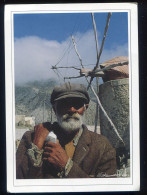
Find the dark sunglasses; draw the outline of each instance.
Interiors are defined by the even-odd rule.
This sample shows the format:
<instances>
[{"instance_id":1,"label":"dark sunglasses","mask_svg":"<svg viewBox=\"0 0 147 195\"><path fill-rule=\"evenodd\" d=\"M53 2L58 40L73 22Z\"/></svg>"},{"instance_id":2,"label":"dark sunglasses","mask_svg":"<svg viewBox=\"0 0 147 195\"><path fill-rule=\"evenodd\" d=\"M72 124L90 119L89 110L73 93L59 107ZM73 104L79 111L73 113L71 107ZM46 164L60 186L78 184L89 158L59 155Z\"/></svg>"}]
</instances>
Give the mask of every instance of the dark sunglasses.
<instances>
[{"instance_id":1,"label":"dark sunglasses","mask_svg":"<svg viewBox=\"0 0 147 195\"><path fill-rule=\"evenodd\" d=\"M75 107L73 108L78 109L84 106L84 100L83 99L75 98L67 98L65 99L59 100L57 103L57 107L60 108L58 107L62 108L66 108Z\"/></svg>"}]
</instances>

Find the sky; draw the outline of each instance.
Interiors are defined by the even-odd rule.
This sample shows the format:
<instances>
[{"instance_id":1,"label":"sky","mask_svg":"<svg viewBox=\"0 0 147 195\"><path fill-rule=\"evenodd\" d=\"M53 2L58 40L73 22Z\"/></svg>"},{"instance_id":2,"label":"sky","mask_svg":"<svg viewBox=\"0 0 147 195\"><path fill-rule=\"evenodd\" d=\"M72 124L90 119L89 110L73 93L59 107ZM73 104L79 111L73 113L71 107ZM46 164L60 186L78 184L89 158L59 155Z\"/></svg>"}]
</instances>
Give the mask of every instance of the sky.
<instances>
[{"instance_id":1,"label":"sky","mask_svg":"<svg viewBox=\"0 0 147 195\"><path fill-rule=\"evenodd\" d=\"M96 46L93 29L91 13L48 13L44 14L14 14L14 55L15 83L25 83L29 81L39 80L43 80L53 78L63 81L63 77L75 76L79 76L79 71L71 68L65 69L57 69L57 74L50 68L53 66L61 67L62 66L67 67L74 66L80 69L80 62L77 56L71 39L71 35L73 35L76 43L77 49L82 59L82 62L85 68L93 68L96 63ZM116 13L112 13L102 54L100 59L100 63L110 59L117 56L128 56L128 16L127 12L122 12ZM94 15L96 24L99 48L100 49L107 18L107 13L95 13Z\"/></svg>"}]
</instances>

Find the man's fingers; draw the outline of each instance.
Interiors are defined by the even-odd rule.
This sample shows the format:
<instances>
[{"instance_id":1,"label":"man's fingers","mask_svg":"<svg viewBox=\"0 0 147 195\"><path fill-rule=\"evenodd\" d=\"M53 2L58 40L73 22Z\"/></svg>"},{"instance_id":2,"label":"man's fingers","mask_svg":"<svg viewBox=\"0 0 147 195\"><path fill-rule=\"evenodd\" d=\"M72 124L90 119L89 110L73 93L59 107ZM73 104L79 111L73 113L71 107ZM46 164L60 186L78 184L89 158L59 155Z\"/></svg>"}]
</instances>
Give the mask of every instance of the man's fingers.
<instances>
[{"instance_id":1,"label":"man's fingers","mask_svg":"<svg viewBox=\"0 0 147 195\"><path fill-rule=\"evenodd\" d=\"M60 145L59 140L57 138L56 143L52 142L46 142L46 145L51 145L52 146L56 145Z\"/></svg>"},{"instance_id":2,"label":"man's fingers","mask_svg":"<svg viewBox=\"0 0 147 195\"><path fill-rule=\"evenodd\" d=\"M43 157L49 157L50 156L50 152L44 152L43 155Z\"/></svg>"},{"instance_id":3,"label":"man's fingers","mask_svg":"<svg viewBox=\"0 0 147 195\"><path fill-rule=\"evenodd\" d=\"M56 144L52 142L47 142L45 145L45 146L50 147L56 147Z\"/></svg>"},{"instance_id":4,"label":"man's fingers","mask_svg":"<svg viewBox=\"0 0 147 195\"><path fill-rule=\"evenodd\" d=\"M53 164L54 165L56 161L54 158L50 157L45 157L44 156L43 161L47 161Z\"/></svg>"},{"instance_id":5,"label":"man's fingers","mask_svg":"<svg viewBox=\"0 0 147 195\"><path fill-rule=\"evenodd\" d=\"M48 162L52 163L54 166L55 161L52 157L48 157Z\"/></svg>"},{"instance_id":6,"label":"man's fingers","mask_svg":"<svg viewBox=\"0 0 147 195\"><path fill-rule=\"evenodd\" d=\"M37 124L39 125L34 126L34 130L41 129L43 128L43 125L41 124Z\"/></svg>"},{"instance_id":7,"label":"man's fingers","mask_svg":"<svg viewBox=\"0 0 147 195\"><path fill-rule=\"evenodd\" d=\"M50 142L48 142L44 145L51 147L57 147L59 144L60 146L59 141L58 139L56 143Z\"/></svg>"},{"instance_id":8,"label":"man's fingers","mask_svg":"<svg viewBox=\"0 0 147 195\"><path fill-rule=\"evenodd\" d=\"M44 157L43 160L43 161L47 161L48 159L48 157Z\"/></svg>"},{"instance_id":9,"label":"man's fingers","mask_svg":"<svg viewBox=\"0 0 147 195\"><path fill-rule=\"evenodd\" d=\"M54 150L52 149L54 148L50 147L45 146L44 149L44 151L48 152L52 152Z\"/></svg>"},{"instance_id":10,"label":"man's fingers","mask_svg":"<svg viewBox=\"0 0 147 195\"><path fill-rule=\"evenodd\" d=\"M34 127L35 132L36 131L42 131L40 132L44 131L48 134L49 133L49 129L47 127L46 129L46 125L45 127L42 123L37 125Z\"/></svg>"}]
</instances>

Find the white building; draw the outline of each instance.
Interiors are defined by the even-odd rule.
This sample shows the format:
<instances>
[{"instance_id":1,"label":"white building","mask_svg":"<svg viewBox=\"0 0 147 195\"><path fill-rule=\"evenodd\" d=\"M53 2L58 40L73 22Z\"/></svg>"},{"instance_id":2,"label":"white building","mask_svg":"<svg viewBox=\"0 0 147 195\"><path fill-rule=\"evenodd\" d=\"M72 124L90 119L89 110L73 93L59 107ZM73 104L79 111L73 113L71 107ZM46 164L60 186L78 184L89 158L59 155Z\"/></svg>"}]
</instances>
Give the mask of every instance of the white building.
<instances>
[{"instance_id":1,"label":"white building","mask_svg":"<svg viewBox=\"0 0 147 195\"><path fill-rule=\"evenodd\" d=\"M35 117L27 117L24 115L16 115L15 118L15 124L18 126L23 126L21 125L25 126L26 125L35 126Z\"/></svg>"},{"instance_id":2,"label":"white building","mask_svg":"<svg viewBox=\"0 0 147 195\"><path fill-rule=\"evenodd\" d=\"M35 117L25 117L25 121L27 125L35 126Z\"/></svg>"}]
</instances>

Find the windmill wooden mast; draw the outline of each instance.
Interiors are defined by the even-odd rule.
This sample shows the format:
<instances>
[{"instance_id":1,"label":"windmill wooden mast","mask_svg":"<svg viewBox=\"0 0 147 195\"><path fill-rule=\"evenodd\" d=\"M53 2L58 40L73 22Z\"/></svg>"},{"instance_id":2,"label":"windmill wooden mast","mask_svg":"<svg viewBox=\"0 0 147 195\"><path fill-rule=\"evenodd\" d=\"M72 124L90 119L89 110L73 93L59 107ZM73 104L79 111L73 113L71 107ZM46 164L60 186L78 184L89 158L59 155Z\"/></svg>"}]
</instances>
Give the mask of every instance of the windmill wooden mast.
<instances>
[{"instance_id":1,"label":"windmill wooden mast","mask_svg":"<svg viewBox=\"0 0 147 195\"><path fill-rule=\"evenodd\" d=\"M79 69L73 66L71 67L60 67L52 66L53 71L54 70L60 68L73 68L79 70L79 76L64 77L64 81L66 79L74 79L82 77L86 77L85 78L88 84L87 90L88 89L90 88L95 96L97 101L96 117L95 128L95 132L97 128L98 111L100 107L101 111L102 110L105 116L111 125L114 131L118 137L121 142L125 145L123 140L120 135L112 121L103 107L101 103L98 95L99 87L99 77L103 77L105 73L105 71L115 67L118 66L128 65L128 61L122 63L112 64L108 66L101 69L100 66L104 64L99 64L101 55L103 50L104 44L108 29L110 20L112 13L108 13L107 18L106 24L103 37L102 43L100 48L100 52L99 53L98 46L98 41L97 36L96 25L94 17L94 13L91 13L93 24L94 33L96 45L97 57L97 61L95 67L92 69L85 69L83 63L82 64L82 59L78 51L76 44L76 42L73 36L71 36L72 41L74 46L75 51L79 59L81 67L81 69ZM97 93L94 89L92 85L92 82L95 77L97 78L96 82L97 88ZM88 77L90 77L90 81L89 82Z\"/></svg>"}]
</instances>

